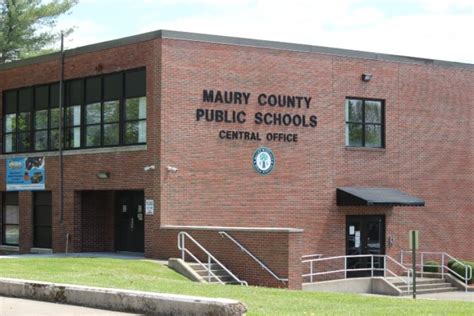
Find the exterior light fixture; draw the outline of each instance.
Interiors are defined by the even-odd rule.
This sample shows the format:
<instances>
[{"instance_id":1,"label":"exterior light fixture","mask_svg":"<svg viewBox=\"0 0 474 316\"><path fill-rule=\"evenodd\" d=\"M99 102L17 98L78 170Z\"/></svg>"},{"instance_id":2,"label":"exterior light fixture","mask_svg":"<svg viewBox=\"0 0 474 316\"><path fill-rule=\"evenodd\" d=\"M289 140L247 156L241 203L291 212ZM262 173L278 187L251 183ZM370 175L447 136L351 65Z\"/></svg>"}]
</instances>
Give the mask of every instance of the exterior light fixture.
<instances>
[{"instance_id":1,"label":"exterior light fixture","mask_svg":"<svg viewBox=\"0 0 474 316\"><path fill-rule=\"evenodd\" d=\"M167 166L167 170L170 172L177 172L178 170L178 168L171 166Z\"/></svg>"},{"instance_id":2,"label":"exterior light fixture","mask_svg":"<svg viewBox=\"0 0 474 316\"><path fill-rule=\"evenodd\" d=\"M368 73L363 73L361 77L362 81L367 82L371 81L371 80L373 76L372 74Z\"/></svg>"},{"instance_id":3,"label":"exterior light fixture","mask_svg":"<svg viewBox=\"0 0 474 316\"><path fill-rule=\"evenodd\" d=\"M96 175L98 179L109 179L110 177L110 173L108 172L98 172Z\"/></svg>"},{"instance_id":4,"label":"exterior light fixture","mask_svg":"<svg viewBox=\"0 0 474 316\"><path fill-rule=\"evenodd\" d=\"M144 172L145 171L155 170L155 165L148 165L150 166L145 166L144 168Z\"/></svg>"}]
</instances>

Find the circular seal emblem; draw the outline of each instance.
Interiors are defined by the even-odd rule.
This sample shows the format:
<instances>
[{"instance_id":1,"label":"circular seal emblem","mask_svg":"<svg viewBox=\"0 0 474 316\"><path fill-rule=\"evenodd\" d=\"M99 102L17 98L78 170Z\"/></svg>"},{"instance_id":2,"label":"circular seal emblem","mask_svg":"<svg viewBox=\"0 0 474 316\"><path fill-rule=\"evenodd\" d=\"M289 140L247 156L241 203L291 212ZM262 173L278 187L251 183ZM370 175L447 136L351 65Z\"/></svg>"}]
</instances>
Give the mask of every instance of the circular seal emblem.
<instances>
[{"instance_id":1,"label":"circular seal emblem","mask_svg":"<svg viewBox=\"0 0 474 316\"><path fill-rule=\"evenodd\" d=\"M267 175L268 174L274 169L275 163L275 158L273 153L272 150L266 147L260 147L254 152L253 157L253 166L255 170L259 173L263 175Z\"/></svg>"}]
</instances>

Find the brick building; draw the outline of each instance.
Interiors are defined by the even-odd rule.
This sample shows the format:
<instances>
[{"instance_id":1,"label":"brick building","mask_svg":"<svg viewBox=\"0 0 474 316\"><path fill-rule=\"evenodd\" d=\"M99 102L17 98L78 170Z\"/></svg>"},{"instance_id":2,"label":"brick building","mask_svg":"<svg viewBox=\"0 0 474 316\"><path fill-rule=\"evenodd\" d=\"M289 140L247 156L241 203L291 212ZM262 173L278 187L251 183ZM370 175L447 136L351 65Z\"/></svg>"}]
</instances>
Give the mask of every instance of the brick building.
<instances>
[{"instance_id":1,"label":"brick building","mask_svg":"<svg viewBox=\"0 0 474 316\"><path fill-rule=\"evenodd\" d=\"M303 268L301 257L308 254L337 255L361 253L385 253L398 258L401 250L407 249L408 230L419 229L422 250L445 251L459 258L474 259L473 171L474 65L294 44L166 31L158 31L66 51L64 67L63 178L61 186L59 145L60 61L58 53L0 65L2 151L0 173L5 179L0 185L2 201L1 250L25 253L46 251L61 252L143 251L146 257L165 259L178 256L177 233L185 230L209 250L235 274L252 284L283 286L220 232L226 231L280 277L289 279L284 286L300 288Z\"/></svg>"}]
</instances>

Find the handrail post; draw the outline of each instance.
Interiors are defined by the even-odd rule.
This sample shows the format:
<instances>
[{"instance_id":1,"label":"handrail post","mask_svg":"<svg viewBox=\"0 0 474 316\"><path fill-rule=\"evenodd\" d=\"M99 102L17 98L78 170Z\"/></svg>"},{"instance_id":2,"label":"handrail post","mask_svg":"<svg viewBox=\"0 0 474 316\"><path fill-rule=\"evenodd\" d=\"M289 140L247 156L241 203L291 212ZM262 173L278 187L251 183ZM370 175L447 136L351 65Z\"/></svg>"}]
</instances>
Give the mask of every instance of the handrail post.
<instances>
[{"instance_id":1,"label":"handrail post","mask_svg":"<svg viewBox=\"0 0 474 316\"><path fill-rule=\"evenodd\" d=\"M347 279L347 257L344 257L344 279Z\"/></svg>"},{"instance_id":2,"label":"handrail post","mask_svg":"<svg viewBox=\"0 0 474 316\"><path fill-rule=\"evenodd\" d=\"M315 262L311 261L310 264L310 283L313 283L313 263Z\"/></svg>"},{"instance_id":3,"label":"handrail post","mask_svg":"<svg viewBox=\"0 0 474 316\"><path fill-rule=\"evenodd\" d=\"M387 265L387 257L388 256L384 255L384 264L383 262L384 266L384 271L383 269L384 273L384 277L386 277Z\"/></svg>"},{"instance_id":4,"label":"handrail post","mask_svg":"<svg viewBox=\"0 0 474 316\"><path fill-rule=\"evenodd\" d=\"M424 252L421 252L421 263L420 272L421 278L423 278L424 266Z\"/></svg>"},{"instance_id":5,"label":"handrail post","mask_svg":"<svg viewBox=\"0 0 474 316\"><path fill-rule=\"evenodd\" d=\"M465 292L468 292L468 267L466 264L464 268L465 268Z\"/></svg>"},{"instance_id":6,"label":"handrail post","mask_svg":"<svg viewBox=\"0 0 474 316\"><path fill-rule=\"evenodd\" d=\"M403 250L401 250L400 255L400 262L403 266L404 255L402 254L404 253Z\"/></svg>"},{"instance_id":7,"label":"handrail post","mask_svg":"<svg viewBox=\"0 0 474 316\"><path fill-rule=\"evenodd\" d=\"M442 253L441 260L441 269L442 279L444 279L444 253Z\"/></svg>"},{"instance_id":8,"label":"handrail post","mask_svg":"<svg viewBox=\"0 0 474 316\"><path fill-rule=\"evenodd\" d=\"M371 255L371 277L375 276L374 275L374 257L375 256Z\"/></svg>"},{"instance_id":9,"label":"handrail post","mask_svg":"<svg viewBox=\"0 0 474 316\"><path fill-rule=\"evenodd\" d=\"M211 258L208 254L208 281L210 284L211 280Z\"/></svg>"}]
</instances>

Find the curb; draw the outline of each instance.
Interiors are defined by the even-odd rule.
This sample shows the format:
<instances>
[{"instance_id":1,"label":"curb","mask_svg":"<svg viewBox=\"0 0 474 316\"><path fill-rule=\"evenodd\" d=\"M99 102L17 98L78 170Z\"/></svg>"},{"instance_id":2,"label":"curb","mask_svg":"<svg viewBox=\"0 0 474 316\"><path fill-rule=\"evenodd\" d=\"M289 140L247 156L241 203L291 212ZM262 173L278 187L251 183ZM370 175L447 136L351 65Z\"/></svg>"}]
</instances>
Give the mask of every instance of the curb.
<instances>
[{"instance_id":1,"label":"curb","mask_svg":"<svg viewBox=\"0 0 474 316\"><path fill-rule=\"evenodd\" d=\"M139 313L151 315L245 315L247 309L245 305L235 300L159 293L144 292L92 287L44 282L24 280L0 278L0 295L21 298L50 302L68 304L109 310L126 312Z\"/></svg>"}]
</instances>

